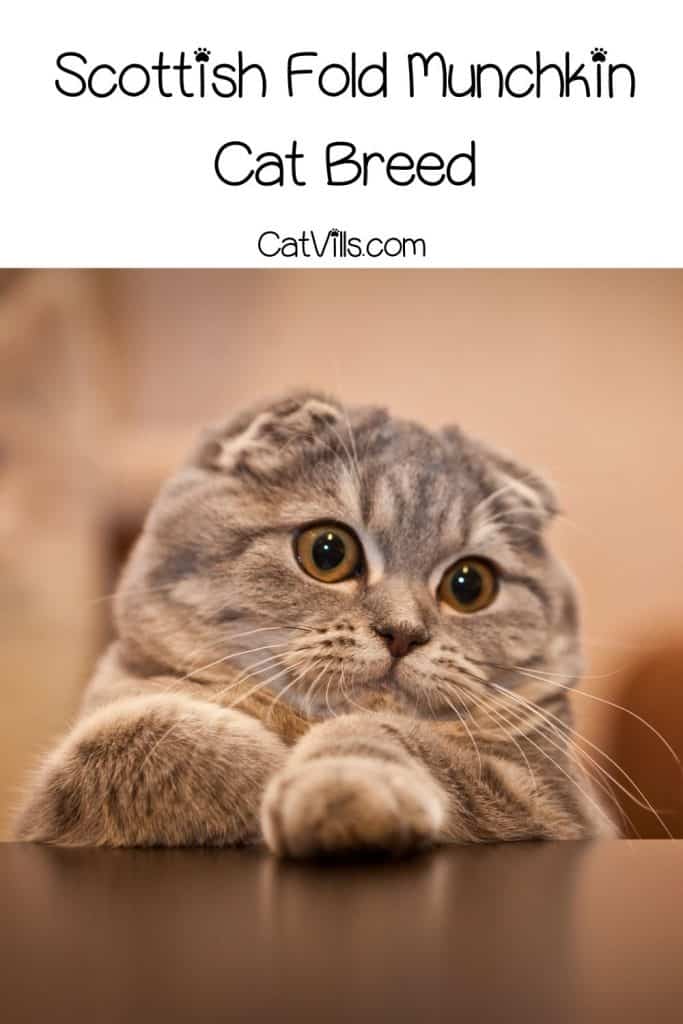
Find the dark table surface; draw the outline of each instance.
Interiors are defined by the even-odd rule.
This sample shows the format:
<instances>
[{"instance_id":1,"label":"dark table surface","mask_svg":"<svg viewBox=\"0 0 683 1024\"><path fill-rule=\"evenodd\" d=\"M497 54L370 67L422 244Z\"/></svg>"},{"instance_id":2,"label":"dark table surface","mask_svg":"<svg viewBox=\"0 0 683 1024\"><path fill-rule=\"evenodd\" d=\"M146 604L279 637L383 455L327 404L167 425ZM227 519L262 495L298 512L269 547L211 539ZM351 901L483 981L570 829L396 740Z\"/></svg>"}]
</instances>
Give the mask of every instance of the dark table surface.
<instances>
[{"instance_id":1,"label":"dark table surface","mask_svg":"<svg viewBox=\"0 0 683 1024\"><path fill-rule=\"evenodd\" d=\"M309 865L281 863L258 851L67 850L0 844L0 1018L4 1021L201 1021L413 1021L636 1022L683 1022L683 842L624 842L529 844L441 850L404 861Z\"/></svg>"}]
</instances>

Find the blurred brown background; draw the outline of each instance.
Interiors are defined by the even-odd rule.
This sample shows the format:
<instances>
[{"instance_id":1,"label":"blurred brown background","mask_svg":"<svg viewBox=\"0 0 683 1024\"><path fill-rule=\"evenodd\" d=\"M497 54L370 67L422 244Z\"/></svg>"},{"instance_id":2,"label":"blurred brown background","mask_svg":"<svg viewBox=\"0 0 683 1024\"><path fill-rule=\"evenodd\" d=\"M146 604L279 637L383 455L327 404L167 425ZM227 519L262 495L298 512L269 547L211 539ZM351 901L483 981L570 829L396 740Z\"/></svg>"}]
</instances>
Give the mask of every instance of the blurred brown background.
<instances>
[{"instance_id":1,"label":"blurred brown background","mask_svg":"<svg viewBox=\"0 0 683 1024\"><path fill-rule=\"evenodd\" d=\"M634 777L675 834L683 836L683 789L680 772L664 746L633 715L643 716L683 753L683 272L637 271L49 271L0 273L0 839L29 765L71 718L92 663L108 637L109 598L122 558L161 479L182 456L197 427L254 399L306 385L333 391L348 401L378 402L433 426L455 421L545 471L559 490L567 516L554 526L555 541L579 579L584 598L587 670L575 703L581 731ZM640 836L664 835L652 815L622 800ZM631 709L631 715L602 701L614 701Z\"/></svg>"}]
</instances>

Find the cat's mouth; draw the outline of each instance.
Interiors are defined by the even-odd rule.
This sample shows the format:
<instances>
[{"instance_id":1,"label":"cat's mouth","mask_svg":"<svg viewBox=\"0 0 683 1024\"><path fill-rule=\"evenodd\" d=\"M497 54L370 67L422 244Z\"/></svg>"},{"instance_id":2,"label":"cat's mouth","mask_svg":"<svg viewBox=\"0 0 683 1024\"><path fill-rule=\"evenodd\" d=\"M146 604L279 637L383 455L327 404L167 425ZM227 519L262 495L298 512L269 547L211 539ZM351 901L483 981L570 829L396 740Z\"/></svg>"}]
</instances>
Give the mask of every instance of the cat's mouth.
<instances>
[{"instance_id":1,"label":"cat's mouth","mask_svg":"<svg viewBox=\"0 0 683 1024\"><path fill-rule=\"evenodd\" d=\"M407 698L414 697L415 686L411 679L413 674L402 661L392 659L392 663L375 674L368 673L364 678L365 687L372 692L390 695L401 698Z\"/></svg>"}]
</instances>

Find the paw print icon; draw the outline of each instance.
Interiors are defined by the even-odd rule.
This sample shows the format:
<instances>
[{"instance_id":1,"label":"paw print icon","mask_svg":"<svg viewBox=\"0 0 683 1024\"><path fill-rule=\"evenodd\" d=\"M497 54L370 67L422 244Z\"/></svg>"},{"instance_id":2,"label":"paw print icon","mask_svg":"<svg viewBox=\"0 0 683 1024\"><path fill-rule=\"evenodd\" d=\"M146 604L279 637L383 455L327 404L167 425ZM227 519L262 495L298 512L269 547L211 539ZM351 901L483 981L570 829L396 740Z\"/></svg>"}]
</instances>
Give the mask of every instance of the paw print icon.
<instances>
[{"instance_id":1,"label":"paw print icon","mask_svg":"<svg viewBox=\"0 0 683 1024\"><path fill-rule=\"evenodd\" d=\"M201 63L208 62L210 55L210 50L204 47L199 47L194 50L194 56L196 61Z\"/></svg>"},{"instance_id":2,"label":"paw print icon","mask_svg":"<svg viewBox=\"0 0 683 1024\"><path fill-rule=\"evenodd\" d=\"M607 54L607 50L601 47L596 47L591 50L591 54L593 62L601 63L605 62Z\"/></svg>"}]
</instances>

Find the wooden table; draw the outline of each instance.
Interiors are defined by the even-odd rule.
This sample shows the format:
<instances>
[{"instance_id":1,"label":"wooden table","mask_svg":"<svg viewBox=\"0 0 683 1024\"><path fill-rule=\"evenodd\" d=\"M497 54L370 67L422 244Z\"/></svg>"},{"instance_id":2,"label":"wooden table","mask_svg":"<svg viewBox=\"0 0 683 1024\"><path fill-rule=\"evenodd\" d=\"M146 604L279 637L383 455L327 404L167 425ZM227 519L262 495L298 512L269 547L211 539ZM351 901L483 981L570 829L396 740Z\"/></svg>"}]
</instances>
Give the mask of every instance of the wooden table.
<instances>
[{"instance_id":1,"label":"wooden table","mask_svg":"<svg viewBox=\"0 0 683 1024\"><path fill-rule=\"evenodd\" d=\"M549 1024L683 1022L683 841L622 842L529 844L441 850L403 861L314 864L280 863L263 852L206 850L67 850L0 844L0 1017L4 1023L27 1022L248 1021L499 1021Z\"/></svg>"}]
</instances>

